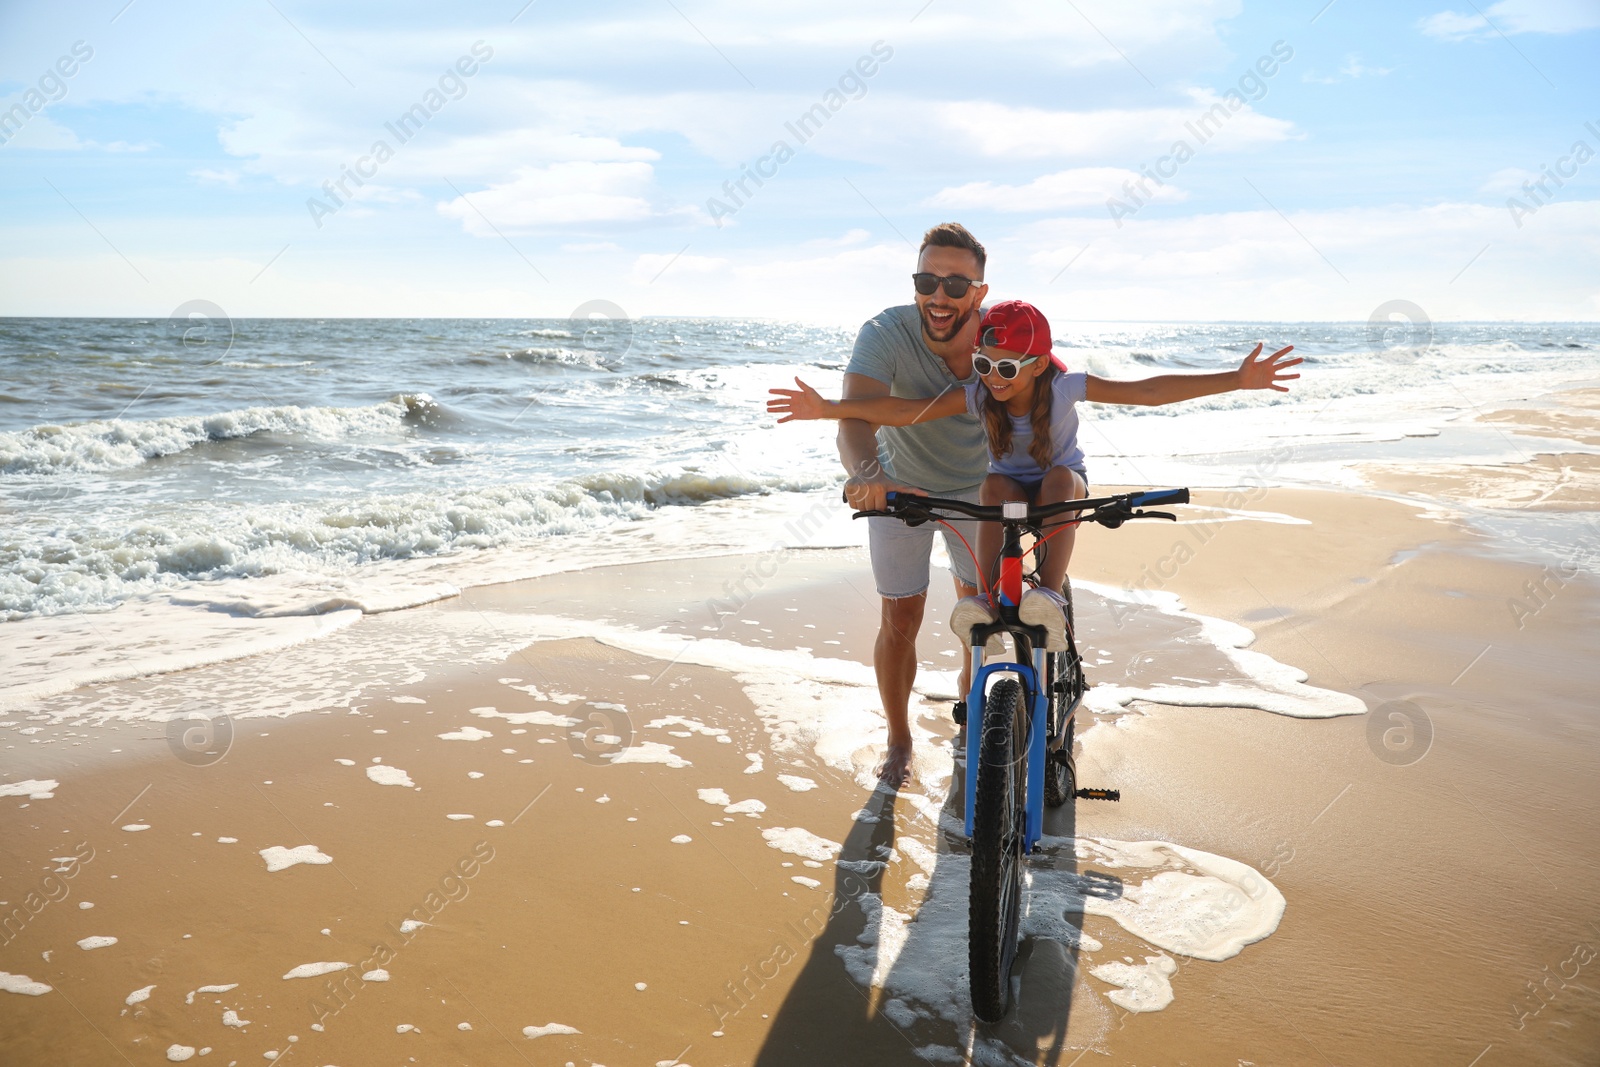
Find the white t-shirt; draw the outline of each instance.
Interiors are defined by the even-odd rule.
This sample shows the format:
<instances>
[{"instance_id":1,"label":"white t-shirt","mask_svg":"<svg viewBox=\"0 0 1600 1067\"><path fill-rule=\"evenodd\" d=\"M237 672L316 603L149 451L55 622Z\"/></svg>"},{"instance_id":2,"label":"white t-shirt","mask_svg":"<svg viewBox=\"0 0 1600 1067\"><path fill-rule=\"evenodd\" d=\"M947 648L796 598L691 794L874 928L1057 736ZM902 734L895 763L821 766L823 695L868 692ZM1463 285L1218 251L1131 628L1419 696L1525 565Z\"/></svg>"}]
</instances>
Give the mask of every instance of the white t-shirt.
<instances>
[{"instance_id":1,"label":"white t-shirt","mask_svg":"<svg viewBox=\"0 0 1600 1067\"><path fill-rule=\"evenodd\" d=\"M1050 439L1052 447L1052 466L1064 466L1082 473L1084 469L1084 454L1076 439L1080 422L1074 405L1086 399L1087 374L1082 372L1057 372L1051 383L1052 394ZM1033 433L1031 419L1026 416L1011 416L1012 428L1011 450L1004 456L990 455L988 471L1024 481L1035 481L1043 477L1044 472L1029 453ZM967 411L981 419L988 393L980 381L965 386Z\"/></svg>"}]
</instances>

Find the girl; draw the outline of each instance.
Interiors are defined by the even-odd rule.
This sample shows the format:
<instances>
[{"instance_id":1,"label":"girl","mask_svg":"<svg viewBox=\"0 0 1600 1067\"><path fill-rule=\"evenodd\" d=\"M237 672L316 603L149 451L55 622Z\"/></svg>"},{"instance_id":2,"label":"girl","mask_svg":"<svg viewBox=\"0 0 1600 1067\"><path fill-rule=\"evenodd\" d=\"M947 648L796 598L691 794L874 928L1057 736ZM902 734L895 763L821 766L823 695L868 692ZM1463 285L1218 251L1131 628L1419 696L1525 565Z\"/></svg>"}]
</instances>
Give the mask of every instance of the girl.
<instances>
[{"instance_id":1,"label":"girl","mask_svg":"<svg viewBox=\"0 0 1600 1067\"><path fill-rule=\"evenodd\" d=\"M1236 370L1203 374L1167 374L1137 381L1119 381L1068 371L1054 360L1048 322L1036 308L1019 300L997 303L984 314L979 331L980 351L971 357L977 380L928 400L893 397L828 401L797 377L797 390L773 389L768 411L782 415L779 421L856 418L877 425L903 426L966 413L980 418L987 432L990 461L980 498L987 506L1018 499L1040 504L1083 498L1088 494L1083 452L1078 443L1077 402L1158 405L1241 389L1288 390L1281 382L1300 377L1285 371L1302 360L1285 358L1292 345L1261 359L1259 343ZM1062 588L1074 543L1075 527L1056 533L1039 571L1040 587L1026 591L1018 608L1022 622L1046 627L1051 652L1065 649ZM995 622L996 615L985 596L959 600L951 618L951 630L965 642L974 624ZM979 532L978 561L983 573L992 577L1002 542L998 524L982 523ZM1073 521L1063 516L1055 525Z\"/></svg>"}]
</instances>

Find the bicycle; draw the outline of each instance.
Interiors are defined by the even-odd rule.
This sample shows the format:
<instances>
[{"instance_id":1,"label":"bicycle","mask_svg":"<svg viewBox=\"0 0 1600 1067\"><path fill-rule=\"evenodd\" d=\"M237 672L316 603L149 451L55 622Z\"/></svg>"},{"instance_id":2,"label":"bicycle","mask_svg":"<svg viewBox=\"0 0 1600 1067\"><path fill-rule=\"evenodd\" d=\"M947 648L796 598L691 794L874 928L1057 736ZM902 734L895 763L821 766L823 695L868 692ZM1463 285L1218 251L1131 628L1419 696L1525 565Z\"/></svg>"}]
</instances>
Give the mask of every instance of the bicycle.
<instances>
[{"instance_id":1,"label":"bicycle","mask_svg":"<svg viewBox=\"0 0 1600 1067\"><path fill-rule=\"evenodd\" d=\"M965 831L972 854L969 912L969 973L974 1014L984 1022L998 1022L1010 1008L1010 974L1019 941L1022 869L1027 855L1038 850L1045 806L1058 807L1071 798L1120 801L1120 790L1078 788L1073 760L1074 717L1088 687L1074 633L1070 581L1063 583L1066 603L1066 650L1047 653L1045 627L1023 624L1017 615L1024 584L1036 585L1038 568L1052 535L1087 521L1115 529L1131 518L1176 519L1170 512L1140 510L1146 506L1189 503L1187 488L1138 492L1037 506L1018 501L986 506L948 499L890 492L884 510L856 512L852 517L889 516L914 525L943 520L939 511L1004 524L998 581L987 589L998 621L974 626L970 634L972 679L966 699ZM988 640L997 635L1010 636L1015 658L983 663ZM1045 534L1046 520L1073 512L1079 516ZM1032 534L1035 544L1024 552L1022 535ZM1033 555L1033 570L1024 571L1024 556Z\"/></svg>"}]
</instances>

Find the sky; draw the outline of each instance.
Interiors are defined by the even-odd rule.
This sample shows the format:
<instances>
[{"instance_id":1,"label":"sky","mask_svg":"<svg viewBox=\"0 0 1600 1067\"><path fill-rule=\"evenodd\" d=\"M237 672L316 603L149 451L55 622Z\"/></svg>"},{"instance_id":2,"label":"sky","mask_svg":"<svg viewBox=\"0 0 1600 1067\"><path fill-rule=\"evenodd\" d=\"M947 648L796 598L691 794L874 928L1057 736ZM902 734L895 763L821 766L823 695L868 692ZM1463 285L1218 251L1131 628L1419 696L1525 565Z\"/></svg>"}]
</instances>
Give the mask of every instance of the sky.
<instances>
[{"instance_id":1,"label":"sky","mask_svg":"<svg viewBox=\"0 0 1600 1067\"><path fill-rule=\"evenodd\" d=\"M204 300L235 316L566 317L585 304L638 315L762 317L846 325L909 299L920 234L939 221L961 221L988 247L990 299L1026 298L1055 320L1362 321L1399 300L1434 320L1600 320L1600 0L1292 0L996 1L674 0L430 4L367 0L112 0L55 5L0 0L0 316L160 316Z\"/></svg>"}]
</instances>

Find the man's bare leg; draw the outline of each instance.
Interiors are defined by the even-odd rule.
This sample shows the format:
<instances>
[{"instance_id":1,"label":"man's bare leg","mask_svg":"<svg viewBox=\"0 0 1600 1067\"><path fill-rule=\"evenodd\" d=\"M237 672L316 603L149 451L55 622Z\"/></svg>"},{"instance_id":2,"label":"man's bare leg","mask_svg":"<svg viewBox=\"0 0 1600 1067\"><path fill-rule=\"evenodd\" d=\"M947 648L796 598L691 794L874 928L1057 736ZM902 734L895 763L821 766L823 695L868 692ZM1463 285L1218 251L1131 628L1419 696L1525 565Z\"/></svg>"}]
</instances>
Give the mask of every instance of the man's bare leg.
<instances>
[{"instance_id":1,"label":"man's bare leg","mask_svg":"<svg viewBox=\"0 0 1600 1067\"><path fill-rule=\"evenodd\" d=\"M961 664L957 690L960 699L965 700L971 683L971 662L970 647L963 645L958 648L958 654ZM978 590L974 586L966 585L959 577L953 577L957 599L978 595Z\"/></svg>"},{"instance_id":2,"label":"man's bare leg","mask_svg":"<svg viewBox=\"0 0 1600 1067\"><path fill-rule=\"evenodd\" d=\"M888 745L885 758L878 770L879 780L897 787L909 779L912 756L912 739L909 727L908 705L917 670L916 638L923 618L926 602L926 593L915 596L899 598L883 598L880 626L875 645L874 668L888 727Z\"/></svg>"}]
</instances>

